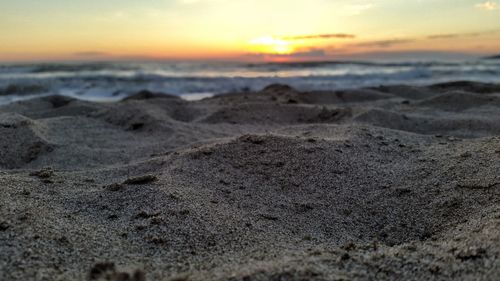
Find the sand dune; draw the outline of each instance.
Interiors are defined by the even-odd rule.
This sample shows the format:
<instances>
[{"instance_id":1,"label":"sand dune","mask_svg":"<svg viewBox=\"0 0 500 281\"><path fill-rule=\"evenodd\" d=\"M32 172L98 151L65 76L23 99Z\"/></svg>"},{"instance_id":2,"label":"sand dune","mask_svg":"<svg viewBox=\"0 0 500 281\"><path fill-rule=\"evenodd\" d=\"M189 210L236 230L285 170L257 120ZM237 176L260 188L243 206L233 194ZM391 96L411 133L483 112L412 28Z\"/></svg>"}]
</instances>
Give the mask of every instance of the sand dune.
<instances>
[{"instance_id":1,"label":"sand dune","mask_svg":"<svg viewBox=\"0 0 500 281\"><path fill-rule=\"evenodd\" d=\"M0 142L1 151L0 152L0 167L9 169L12 168L19 168L35 159L42 154L49 152L53 149L51 145L44 135L45 129L43 123L31 119L18 114L7 113L0 115Z\"/></svg>"},{"instance_id":2,"label":"sand dune","mask_svg":"<svg viewBox=\"0 0 500 281\"><path fill-rule=\"evenodd\" d=\"M0 253L0 280L398 280L495 280L500 274L499 190L500 184L500 110L498 85L460 82L423 87L393 86L334 92L301 92L284 85L273 85L257 93L235 93L189 103L175 97L142 92L119 103L91 103L58 96L25 101L0 107Z\"/></svg>"},{"instance_id":3,"label":"sand dune","mask_svg":"<svg viewBox=\"0 0 500 281\"><path fill-rule=\"evenodd\" d=\"M496 96L488 95L480 95L476 93L472 93L459 91L451 91L438 96L426 99L419 102L419 106L425 106L438 108L442 110L449 111L464 111L468 109L474 109L478 107L485 106L489 106L500 107L500 98Z\"/></svg>"}]
</instances>

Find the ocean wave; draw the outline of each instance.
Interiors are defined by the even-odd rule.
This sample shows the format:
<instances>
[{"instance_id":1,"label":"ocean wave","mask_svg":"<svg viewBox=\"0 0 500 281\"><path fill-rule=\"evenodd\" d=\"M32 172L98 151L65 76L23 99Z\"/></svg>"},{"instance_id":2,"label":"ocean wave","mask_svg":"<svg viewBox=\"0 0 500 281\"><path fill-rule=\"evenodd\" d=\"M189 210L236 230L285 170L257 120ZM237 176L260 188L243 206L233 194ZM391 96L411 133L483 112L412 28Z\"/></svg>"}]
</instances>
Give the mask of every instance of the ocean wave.
<instances>
[{"instance_id":1,"label":"ocean wave","mask_svg":"<svg viewBox=\"0 0 500 281\"><path fill-rule=\"evenodd\" d=\"M247 64L247 67L252 68L274 67L287 68L312 68L334 66L358 66L381 67L421 67L444 66L454 66L463 65L463 63L457 62L440 62L436 61L422 62L391 62L387 63L381 62L357 61L314 61L310 62L284 62L276 63L272 62L268 63L251 64Z\"/></svg>"},{"instance_id":2,"label":"ocean wave","mask_svg":"<svg viewBox=\"0 0 500 281\"><path fill-rule=\"evenodd\" d=\"M4 95L2 101L11 100L8 96L17 97L42 95L47 93L64 95L93 100L113 100L144 89L178 95L195 94L218 94L241 91L254 91L276 83L287 84L301 90L327 90L397 84L411 84L420 85L457 80L469 80L483 82L500 82L500 63L488 61L450 62L370 62L334 61L327 62L275 63L257 64L235 63L164 63L160 62L150 63L113 63L109 62L99 63L71 63L4 65L0 66L0 95Z\"/></svg>"},{"instance_id":3,"label":"ocean wave","mask_svg":"<svg viewBox=\"0 0 500 281\"><path fill-rule=\"evenodd\" d=\"M28 67L32 67L30 73L67 72L82 72L108 70L138 69L130 65L124 66L120 64L104 62L99 62L95 63L82 63L78 64L70 63L48 64L40 64L28 66Z\"/></svg>"},{"instance_id":4,"label":"ocean wave","mask_svg":"<svg viewBox=\"0 0 500 281\"><path fill-rule=\"evenodd\" d=\"M11 84L3 88L0 87L0 96L15 95L31 95L46 92L50 89L46 87L47 86L36 84Z\"/></svg>"}]
</instances>

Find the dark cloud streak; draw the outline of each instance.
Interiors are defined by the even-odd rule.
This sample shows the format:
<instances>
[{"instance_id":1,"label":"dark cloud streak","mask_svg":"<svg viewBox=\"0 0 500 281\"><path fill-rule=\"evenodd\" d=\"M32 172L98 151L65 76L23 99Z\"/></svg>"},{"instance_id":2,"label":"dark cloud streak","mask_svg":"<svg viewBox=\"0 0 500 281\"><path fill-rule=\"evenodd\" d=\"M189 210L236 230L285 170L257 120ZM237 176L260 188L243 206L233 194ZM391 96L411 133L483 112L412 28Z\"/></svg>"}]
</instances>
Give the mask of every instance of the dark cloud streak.
<instances>
[{"instance_id":1,"label":"dark cloud streak","mask_svg":"<svg viewBox=\"0 0 500 281\"><path fill-rule=\"evenodd\" d=\"M402 44L411 43L415 41L414 39L391 39L389 40L371 41L363 42L352 45L352 46L359 47L374 47L385 48L390 47L394 45L398 45Z\"/></svg>"},{"instance_id":2,"label":"dark cloud streak","mask_svg":"<svg viewBox=\"0 0 500 281\"><path fill-rule=\"evenodd\" d=\"M351 34L337 33L335 34L319 34L307 35L295 36L281 37L281 39L286 40L303 40L322 39L335 39L333 38L340 39L352 39L356 38L356 35Z\"/></svg>"},{"instance_id":3,"label":"dark cloud streak","mask_svg":"<svg viewBox=\"0 0 500 281\"><path fill-rule=\"evenodd\" d=\"M450 39L455 38L472 37L476 37L484 35L488 35L498 33L500 32L500 28L499 30L494 30L479 32L460 33L440 34L430 35L425 38L428 39L432 40L436 39Z\"/></svg>"}]
</instances>

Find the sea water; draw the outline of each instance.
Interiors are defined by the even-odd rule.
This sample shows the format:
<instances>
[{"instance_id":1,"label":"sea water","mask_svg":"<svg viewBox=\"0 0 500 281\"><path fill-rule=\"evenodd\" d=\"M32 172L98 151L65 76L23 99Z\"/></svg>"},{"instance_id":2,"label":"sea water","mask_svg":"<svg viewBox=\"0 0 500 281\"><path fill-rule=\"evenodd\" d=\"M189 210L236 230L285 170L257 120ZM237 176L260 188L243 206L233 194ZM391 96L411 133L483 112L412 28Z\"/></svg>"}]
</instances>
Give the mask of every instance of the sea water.
<instances>
[{"instance_id":1,"label":"sea water","mask_svg":"<svg viewBox=\"0 0 500 281\"><path fill-rule=\"evenodd\" d=\"M116 101L142 90L172 94L191 100L227 93L259 90L268 85L277 83L286 84L301 90L330 90L400 84L421 85L460 80L500 83L500 60L475 59L460 61L400 61L396 62L342 61L285 63L195 62L121 62L9 64L0 65L0 104L47 95L63 95L91 101Z\"/></svg>"}]
</instances>

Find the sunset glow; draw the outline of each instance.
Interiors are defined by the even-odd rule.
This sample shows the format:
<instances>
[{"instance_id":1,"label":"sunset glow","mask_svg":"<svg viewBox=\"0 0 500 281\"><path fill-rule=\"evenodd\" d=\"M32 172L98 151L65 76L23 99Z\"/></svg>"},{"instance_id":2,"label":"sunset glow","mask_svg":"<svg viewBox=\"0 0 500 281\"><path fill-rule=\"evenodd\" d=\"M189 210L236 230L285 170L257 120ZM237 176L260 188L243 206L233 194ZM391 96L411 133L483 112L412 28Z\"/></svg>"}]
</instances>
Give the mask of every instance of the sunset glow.
<instances>
[{"instance_id":1,"label":"sunset glow","mask_svg":"<svg viewBox=\"0 0 500 281\"><path fill-rule=\"evenodd\" d=\"M115 60L141 58L183 59L280 60L331 59L350 57L371 52L410 52L421 51L487 54L500 52L500 7L496 1L468 0L426 0L410 1L388 0L299 0L295 1L277 0L270 1L260 0L165 0L147 1L119 0L101 1L96 0L68 1L48 0L44 1L27 0L23 1L1 1L0 6L0 61L56 60L85 60L108 59Z\"/></svg>"},{"instance_id":2,"label":"sunset glow","mask_svg":"<svg viewBox=\"0 0 500 281\"><path fill-rule=\"evenodd\" d=\"M273 38L272 36L263 37L254 39L249 42L254 46L253 50L257 53L276 54L280 55L289 54L293 53L294 49L290 42L280 39Z\"/></svg>"}]
</instances>

